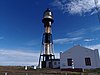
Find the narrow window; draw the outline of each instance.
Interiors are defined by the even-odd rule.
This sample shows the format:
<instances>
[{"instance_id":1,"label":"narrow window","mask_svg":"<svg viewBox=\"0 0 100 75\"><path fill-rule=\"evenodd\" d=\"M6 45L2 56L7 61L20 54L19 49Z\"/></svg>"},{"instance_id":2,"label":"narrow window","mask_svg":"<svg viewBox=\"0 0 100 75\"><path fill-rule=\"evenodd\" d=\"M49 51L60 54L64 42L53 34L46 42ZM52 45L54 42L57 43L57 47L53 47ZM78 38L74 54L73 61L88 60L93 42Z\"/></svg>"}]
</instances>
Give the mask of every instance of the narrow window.
<instances>
[{"instance_id":1,"label":"narrow window","mask_svg":"<svg viewBox=\"0 0 100 75\"><path fill-rule=\"evenodd\" d=\"M72 59L70 58L68 59L67 60L68 66L72 66Z\"/></svg>"},{"instance_id":2,"label":"narrow window","mask_svg":"<svg viewBox=\"0 0 100 75\"><path fill-rule=\"evenodd\" d=\"M91 66L91 59L89 58L85 58L85 62L86 66Z\"/></svg>"}]
</instances>

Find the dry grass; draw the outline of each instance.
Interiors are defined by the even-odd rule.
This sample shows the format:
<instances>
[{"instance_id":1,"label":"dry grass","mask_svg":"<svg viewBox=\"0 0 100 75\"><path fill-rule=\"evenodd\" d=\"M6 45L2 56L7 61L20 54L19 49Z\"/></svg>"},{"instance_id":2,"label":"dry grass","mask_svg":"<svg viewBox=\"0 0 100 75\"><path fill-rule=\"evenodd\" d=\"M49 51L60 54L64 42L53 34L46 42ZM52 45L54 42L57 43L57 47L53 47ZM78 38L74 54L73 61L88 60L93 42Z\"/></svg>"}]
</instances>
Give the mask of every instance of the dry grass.
<instances>
[{"instance_id":1,"label":"dry grass","mask_svg":"<svg viewBox=\"0 0 100 75\"><path fill-rule=\"evenodd\" d=\"M5 75L5 71L6 73L7 71L8 75L27 75L28 72L28 75L80 75L82 74L78 72L74 72L62 71L59 69L40 69L34 70L30 67L29 66L27 71L24 70L24 66L0 66L0 75ZM91 69L93 70L85 70L83 75L88 75L88 73L96 73L91 75L100 75L100 69L94 69L96 70Z\"/></svg>"}]
</instances>

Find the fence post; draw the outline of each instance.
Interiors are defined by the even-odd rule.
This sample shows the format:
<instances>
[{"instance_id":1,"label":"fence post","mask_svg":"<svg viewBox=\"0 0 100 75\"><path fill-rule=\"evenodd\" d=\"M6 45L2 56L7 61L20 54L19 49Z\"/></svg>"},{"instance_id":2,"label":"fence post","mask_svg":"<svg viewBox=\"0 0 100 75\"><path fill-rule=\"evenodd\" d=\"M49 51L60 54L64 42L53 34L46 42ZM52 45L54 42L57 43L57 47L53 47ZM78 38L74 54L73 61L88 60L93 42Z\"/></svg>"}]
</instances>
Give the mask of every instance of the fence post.
<instances>
[{"instance_id":1,"label":"fence post","mask_svg":"<svg viewBox=\"0 0 100 75\"><path fill-rule=\"evenodd\" d=\"M28 73L24 74L27 75L28 75Z\"/></svg>"},{"instance_id":2,"label":"fence post","mask_svg":"<svg viewBox=\"0 0 100 75\"><path fill-rule=\"evenodd\" d=\"M81 75L84 75L82 72Z\"/></svg>"},{"instance_id":3,"label":"fence post","mask_svg":"<svg viewBox=\"0 0 100 75\"><path fill-rule=\"evenodd\" d=\"M9 74L6 72L5 72L5 75Z\"/></svg>"}]
</instances>

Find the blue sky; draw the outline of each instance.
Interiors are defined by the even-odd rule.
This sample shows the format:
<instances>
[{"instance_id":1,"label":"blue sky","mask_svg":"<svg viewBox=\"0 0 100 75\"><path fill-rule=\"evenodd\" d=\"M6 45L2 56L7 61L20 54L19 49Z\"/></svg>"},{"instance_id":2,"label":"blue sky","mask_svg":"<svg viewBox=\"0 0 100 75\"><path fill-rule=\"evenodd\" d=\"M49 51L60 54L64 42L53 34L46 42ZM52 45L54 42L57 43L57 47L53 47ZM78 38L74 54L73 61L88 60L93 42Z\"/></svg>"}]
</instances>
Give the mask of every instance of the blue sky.
<instances>
[{"instance_id":1,"label":"blue sky","mask_svg":"<svg viewBox=\"0 0 100 75\"><path fill-rule=\"evenodd\" d=\"M79 44L86 47L96 49L94 48L100 49L100 24L97 16L97 12L95 8L94 0L48 0L44 1L36 0L0 0L0 65L30 65L37 64L38 60L39 53L41 49L41 43L42 35L44 31L44 29L42 21L43 13L48 7L52 10L54 18L54 24L53 22L52 27L54 46L54 51L57 57L59 57L58 53L61 51L64 51L74 46L75 45ZM100 1L98 0L97 3L97 5L100 11ZM100 14L99 12L98 10L98 14Z\"/></svg>"}]
</instances>

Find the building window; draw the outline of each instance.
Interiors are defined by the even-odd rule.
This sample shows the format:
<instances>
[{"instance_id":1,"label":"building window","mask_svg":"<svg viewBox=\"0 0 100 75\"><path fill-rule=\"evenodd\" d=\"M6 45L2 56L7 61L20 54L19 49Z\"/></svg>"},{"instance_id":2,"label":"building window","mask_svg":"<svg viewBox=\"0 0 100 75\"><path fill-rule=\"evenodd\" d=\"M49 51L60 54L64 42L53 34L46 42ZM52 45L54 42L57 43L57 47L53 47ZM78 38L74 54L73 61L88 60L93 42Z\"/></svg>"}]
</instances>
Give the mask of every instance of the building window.
<instances>
[{"instance_id":1,"label":"building window","mask_svg":"<svg viewBox=\"0 0 100 75\"><path fill-rule=\"evenodd\" d=\"M54 62L54 66L55 65L58 63Z\"/></svg>"},{"instance_id":2,"label":"building window","mask_svg":"<svg viewBox=\"0 0 100 75\"><path fill-rule=\"evenodd\" d=\"M72 59L70 58L68 59L67 60L68 66L72 66Z\"/></svg>"},{"instance_id":3,"label":"building window","mask_svg":"<svg viewBox=\"0 0 100 75\"><path fill-rule=\"evenodd\" d=\"M85 62L86 66L91 66L91 60L88 56L88 58L85 58Z\"/></svg>"}]
</instances>

